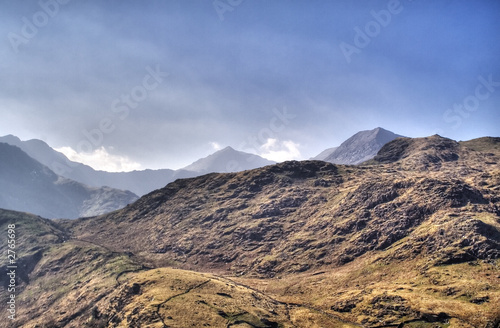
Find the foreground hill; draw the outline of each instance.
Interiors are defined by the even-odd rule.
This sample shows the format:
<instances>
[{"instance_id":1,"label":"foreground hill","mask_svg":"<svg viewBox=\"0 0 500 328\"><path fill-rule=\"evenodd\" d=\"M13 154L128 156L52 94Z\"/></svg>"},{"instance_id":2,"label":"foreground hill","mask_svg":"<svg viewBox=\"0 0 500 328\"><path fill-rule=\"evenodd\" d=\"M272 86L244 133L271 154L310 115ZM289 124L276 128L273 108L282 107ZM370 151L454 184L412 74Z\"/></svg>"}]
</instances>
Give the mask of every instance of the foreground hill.
<instances>
[{"instance_id":1,"label":"foreground hill","mask_svg":"<svg viewBox=\"0 0 500 328\"><path fill-rule=\"evenodd\" d=\"M498 140L490 137L461 143L437 136L416 139L398 138L383 147L373 161L359 166L343 166L319 161L289 162L237 173L213 174L176 181L143 197L124 209L98 217L52 222L11 212L0 212L0 221L5 225L14 220L50 227L50 231L34 236L19 248L42 252L30 261L29 280L24 283L19 296L22 301L18 325L28 327L50 323L52 327L323 327L498 327L500 295L500 176ZM52 297L56 282L65 282ZM36 244L48 245L37 250Z\"/></svg>"},{"instance_id":2,"label":"foreground hill","mask_svg":"<svg viewBox=\"0 0 500 328\"><path fill-rule=\"evenodd\" d=\"M120 211L102 217L78 220L71 228L75 237L95 242L115 250L128 249L142 263L152 266L174 265L181 268L222 273L246 277L283 279L303 272L330 272L332 268L366 265L374 270L390 270L396 276L396 266L406 267L418 277L443 265L454 265L480 260L495 270L500 253L500 238L498 181L500 173L497 153L478 151L446 138L434 137L414 139L407 138L396 139L381 150L373 165L356 167L338 166L329 163L312 161L283 163L254 170L230 174L213 174L191 179L179 180L142 198L137 202ZM316 299L326 309L337 309L352 320L369 322L379 320L390 322L411 318L415 320L426 314L438 314L437 309L451 317L460 317L459 313L451 313L446 302L430 311L422 304L411 309L408 298L396 293L409 310L399 316L392 311L353 311L346 311L334 300ZM496 289L488 295L492 302L484 302L484 309L498 300L498 280L489 282ZM479 294L466 300L458 312L465 311L474 297L483 297ZM376 299L390 290L380 291L361 299Z\"/></svg>"},{"instance_id":3,"label":"foreground hill","mask_svg":"<svg viewBox=\"0 0 500 328\"><path fill-rule=\"evenodd\" d=\"M168 268L149 268L132 261L130 252L115 252L87 241L71 239L67 232L52 221L24 213L0 210L0 228L5 232L10 225L15 224L17 258L16 262L17 270L16 292L10 293L5 286L9 284L9 277L4 274L0 276L0 297L5 301L15 294L16 306L15 320L5 319L0 322L0 327L76 327L179 327L293 327L297 324L306 328L320 322L343 325L344 321L329 314L322 314L309 307L279 301L255 289L218 275ZM7 239L1 239L0 252L7 254ZM0 307L3 313L7 313L6 302L1 302ZM0 270L7 272L7 265L1 265Z\"/></svg>"},{"instance_id":4,"label":"foreground hill","mask_svg":"<svg viewBox=\"0 0 500 328\"><path fill-rule=\"evenodd\" d=\"M30 212L51 218L73 218L103 214L123 207L139 198L134 193L106 187L89 187L80 183L58 176L47 167L30 157L19 148L0 142L0 208Z\"/></svg>"},{"instance_id":5,"label":"foreground hill","mask_svg":"<svg viewBox=\"0 0 500 328\"><path fill-rule=\"evenodd\" d=\"M498 166L492 162L478 160L491 156L461 147L451 140L435 136L421 139L401 139L411 143L416 150L393 166L345 167L317 161L287 162L254 170L230 174L212 174L196 178L179 180L142 198L137 202L121 210L102 217L78 220L73 229L76 236L92 240L109 247L128 248L134 253L163 265L175 261L202 269L213 268L270 277L282 273L302 271L326 265L339 265L347 263L369 251L386 249L415 231L421 225L436 224L436 220L449 223L450 242L455 237L462 238L463 232L457 229L464 224L470 229L471 237L484 242L471 245L472 257L497 257L500 251L497 242L480 237L489 229L474 217L479 216L489 223L498 215L497 199L494 191L498 176ZM466 254L452 252L441 253L452 244L441 243L436 250L442 263L458 260ZM430 231L428 238L437 238L439 231ZM415 168L405 172L400 166ZM381 151L379 158L383 158L385 152Z\"/></svg>"}]
</instances>

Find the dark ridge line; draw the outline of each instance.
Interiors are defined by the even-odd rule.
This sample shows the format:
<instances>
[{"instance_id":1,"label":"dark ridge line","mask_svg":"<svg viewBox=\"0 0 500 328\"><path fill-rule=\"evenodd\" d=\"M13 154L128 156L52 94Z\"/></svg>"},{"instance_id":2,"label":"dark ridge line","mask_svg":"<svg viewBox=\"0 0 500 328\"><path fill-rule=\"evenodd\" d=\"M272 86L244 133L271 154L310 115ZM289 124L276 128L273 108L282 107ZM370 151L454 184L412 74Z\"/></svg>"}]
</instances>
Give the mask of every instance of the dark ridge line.
<instances>
[{"instance_id":1,"label":"dark ridge line","mask_svg":"<svg viewBox=\"0 0 500 328\"><path fill-rule=\"evenodd\" d=\"M208 283L213 279L209 279L209 280L195 286L189 288L183 292L179 294L171 296L161 303L157 305L157 309L155 311L156 314L161 321L163 325L164 328L168 328L169 327L165 322L163 318L160 314L159 312L161 307L162 306L173 299L187 294L193 290L199 288Z\"/></svg>"},{"instance_id":2,"label":"dark ridge line","mask_svg":"<svg viewBox=\"0 0 500 328\"><path fill-rule=\"evenodd\" d=\"M291 306L306 308L310 310L315 311L322 314L327 316L333 319L341 322L345 324L349 324L360 327L365 327L365 326L352 322L347 321L331 313L329 313L319 308L309 305L297 303L280 301L275 299L268 295L250 286L243 284L237 282L227 277L217 276L214 277L225 279L229 281L238 286L247 288L267 298L276 303L283 305L287 308L288 313L288 307ZM288 315L289 318L289 312ZM290 320L291 323L291 319Z\"/></svg>"},{"instance_id":3,"label":"dark ridge line","mask_svg":"<svg viewBox=\"0 0 500 328\"><path fill-rule=\"evenodd\" d=\"M287 319L293 327L297 328L297 327L293 322L291 319L290 314L290 305L287 303L278 301L266 294L254 288L237 282L227 277L220 276L214 275L215 279L221 281L222 278L222 280L226 280L232 283L237 286L243 287L253 291L258 294L263 296L263 297L268 299L275 303L280 304L285 306L286 313L285 314Z\"/></svg>"},{"instance_id":4,"label":"dark ridge line","mask_svg":"<svg viewBox=\"0 0 500 328\"><path fill-rule=\"evenodd\" d=\"M442 321L443 319L448 321L454 317L449 317L441 319L441 322L437 317L435 321L430 321L433 319L426 318L425 314L420 317L420 318L409 320L408 320L398 323L383 325L373 326L369 326L366 328L391 328L389 327L403 328L405 324L413 323L415 322L436 323L447 323Z\"/></svg>"},{"instance_id":5,"label":"dark ridge line","mask_svg":"<svg viewBox=\"0 0 500 328\"><path fill-rule=\"evenodd\" d=\"M133 273L138 272L145 270L152 270L153 268L148 267L144 265L140 266L142 267L136 269L130 270L126 270L118 273L116 277L115 278L117 285L117 286L121 286L119 279L122 275L129 273Z\"/></svg>"},{"instance_id":6,"label":"dark ridge line","mask_svg":"<svg viewBox=\"0 0 500 328\"><path fill-rule=\"evenodd\" d=\"M69 242L74 241L78 241L86 243L103 248L104 249L112 254L125 254L125 253L114 251L107 247L96 243L85 239L79 238L71 238L67 240Z\"/></svg>"},{"instance_id":7,"label":"dark ridge line","mask_svg":"<svg viewBox=\"0 0 500 328\"><path fill-rule=\"evenodd\" d=\"M129 259L132 260L130 256L127 252L120 252L114 251L107 247L93 242L91 241L79 238L72 238L67 241L78 241L90 244L95 246L100 247L111 253L111 255L123 255L128 256ZM149 270L154 269L149 267L148 267L143 264L135 263L135 261L131 261L137 265L141 265L141 267L136 269L126 270L119 272L115 278L115 280L117 284L117 286L120 286L119 278L123 275L127 273L132 273L141 271L145 270Z\"/></svg>"},{"instance_id":8,"label":"dark ridge line","mask_svg":"<svg viewBox=\"0 0 500 328\"><path fill-rule=\"evenodd\" d=\"M287 318L293 326L290 316L289 311L289 306L303 307L318 312L331 318L347 324L355 325L359 327L363 327L363 326L347 321L330 313L328 313L318 308L302 304L297 303L293 303L283 302L275 299L267 295L256 289L246 285L238 283L228 278L219 276L213 276L216 278L220 278L225 279L231 282L236 285L249 289L259 294L264 296L274 302L285 306ZM199 285L190 288L184 292L180 294L172 296L163 302L158 305L155 312L162 322L163 326L166 328L168 328L164 320L159 313L160 307L166 303L174 298L184 295L188 293L192 290L198 288L211 281L211 279ZM117 252L110 249L109 248L87 240L78 238L72 238L71 240L79 241L83 242L100 247L108 251L113 254L128 255L125 253ZM119 273L115 279L118 285L120 285L118 278L125 273L142 271L143 270L151 269L144 266L144 264L141 268L134 270L126 270Z\"/></svg>"},{"instance_id":9,"label":"dark ridge line","mask_svg":"<svg viewBox=\"0 0 500 328\"><path fill-rule=\"evenodd\" d=\"M89 309L102 299L111 293L111 289L107 291L102 293L92 302L88 305L74 313L65 318L60 321L63 325L62 327L64 327L65 326L78 317L81 316L86 313Z\"/></svg>"},{"instance_id":10,"label":"dark ridge line","mask_svg":"<svg viewBox=\"0 0 500 328\"><path fill-rule=\"evenodd\" d=\"M236 321L229 323L226 326L226 328L229 328L233 326L234 325L238 325L242 323L246 323L247 324L253 328L261 328L245 320L236 320ZM268 328L270 326L267 326L264 328Z\"/></svg>"},{"instance_id":11,"label":"dark ridge line","mask_svg":"<svg viewBox=\"0 0 500 328\"><path fill-rule=\"evenodd\" d=\"M237 322L246 323L250 326L254 328L255 328L255 325L244 320L234 320L232 323L230 319L228 319L228 321L226 325L226 328L230 328L232 326L236 324L240 324ZM244 311L235 315L234 316L235 318L249 313L246 311Z\"/></svg>"},{"instance_id":12,"label":"dark ridge line","mask_svg":"<svg viewBox=\"0 0 500 328\"><path fill-rule=\"evenodd\" d=\"M229 328L233 326L233 325L237 325L242 323L246 323L247 324L253 328L258 328L262 326L256 326L252 323L248 321L244 320L240 320L236 319L232 321L229 318L226 324L226 328ZM232 280L224 278L217 276L210 280L216 280L220 282L227 283L226 281L222 281L222 279L224 279L238 286L242 287L244 285L239 285L233 282ZM296 328L296 326L295 326L290 318L287 305L285 308L287 312L287 319L292 326ZM231 316L235 318L236 318L245 314L249 314L249 312L248 311L244 311L237 314ZM266 297L267 298L271 299L273 302L277 302L265 294L261 293L264 297L264 301ZM264 328L272 328L266 324L266 327L261 327ZM268 301L266 300L267 305L270 307ZM226 317L222 315L221 315L224 319ZM221 296L220 293L216 293ZM205 302L202 303L206 304Z\"/></svg>"}]
</instances>

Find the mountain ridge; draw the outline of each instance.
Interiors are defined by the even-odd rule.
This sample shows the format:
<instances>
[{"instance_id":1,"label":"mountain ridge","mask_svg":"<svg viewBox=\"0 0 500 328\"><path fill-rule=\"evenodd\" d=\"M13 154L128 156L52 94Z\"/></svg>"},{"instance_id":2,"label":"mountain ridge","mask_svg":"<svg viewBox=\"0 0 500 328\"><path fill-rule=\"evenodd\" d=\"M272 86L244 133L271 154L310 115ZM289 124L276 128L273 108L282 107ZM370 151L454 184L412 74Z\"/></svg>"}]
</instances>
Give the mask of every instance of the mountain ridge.
<instances>
[{"instance_id":1,"label":"mountain ridge","mask_svg":"<svg viewBox=\"0 0 500 328\"><path fill-rule=\"evenodd\" d=\"M215 245L234 244L235 240L222 238L215 244L206 245L203 240L191 235L187 240L185 246L181 236L185 234L185 229L181 229L182 235L171 234L180 226L199 227L216 231L223 231L222 236L234 236L235 230L226 226L231 226L229 215L235 220L261 220L266 228L252 227L241 231L237 235L246 236L246 247L251 249L256 242L277 238L279 231L285 229L286 224L279 219L297 213L305 212L304 208L311 208L323 202L319 199L332 197L315 190L318 185L334 192L347 182L345 172L355 168L344 168L322 162L311 161L295 162L291 161L250 171L223 175L211 174L185 180L178 180L162 189L153 192L118 213L111 214L105 221L118 222L125 217L139 225L145 218L145 209L152 213L165 213L147 219L159 226L170 227L167 234L163 235L149 228L149 235L162 242L148 245L150 252L172 256L166 261L176 260L179 253L195 255L193 262L214 263L214 258L210 260L203 257L197 258L195 254L202 254L204 249L217 250L220 246ZM371 209L379 204L390 203L406 192L397 190L411 190L427 203L418 209L408 200L398 205L398 211L402 217L408 217L406 224L419 224L412 218L435 213L439 208L463 204L461 198L456 200L447 198L447 192L464 198L478 206L484 202L484 197L478 197L479 191L465 182L451 181L442 182L440 178L418 174L418 179L407 177L398 182L393 182L391 173L381 173L382 177L362 174L362 168L355 171L364 177L354 191L345 193L345 205L335 205L337 217L349 217L351 208L358 208L359 213L356 220L362 228L366 223L362 208ZM362 236L358 244L347 246L339 245L343 251L327 251L331 254L339 254L330 258L326 263L339 264L353 260L345 256L346 250L353 247L358 250L362 247L384 248L403 237L398 229L392 231L392 227L377 245L362 246L365 242ZM266 262L253 264L248 268L240 270L252 271L257 274L269 274L274 275L283 271L281 267L290 269L295 266L285 261L281 266L278 261L271 264ZM425 150L430 153L434 152L434 146L456 143L447 138L416 139L416 143L433 144ZM97 238L101 244L115 245L120 242L111 236L90 234L93 238ZM244 255L221 248L219 263L225 263L224 257L230 260ZM100 224L95 222L90 227L81 230L85 237ZM342 231L350 228L340 225L335 229ZM424 156L431 164L435 164L434 158ZM214 210L205 212L207 202ZM442 149L445 160L449 149ZM399 227L398 218L393 223L395 227ZM347 206L349 200L358 205ZM287 188L294 185L298 186L286 192ZM120 226L115 224L114 229L120 231ZM382 216L379 220L392 221ZM428 193L433 194L434 200L429 198ZM137 211L142 212L141 217L136 216ZM170 221L163 221L162 217L168 217ZM370 189L377 192L372 196ZM184 199L189 199L189 203L185 203ZM322 231L315 227L313 231ZM266 204L259 207L255 204ZM317 223L319 227L325 223ZM309 264L308 269L315 266ZM168 239L173 242L165 243Z\"/></svg>"},{"instance_id":2,"label":"mountain ridge","mask_svg":"<svg viewBox=\"0 0 500 328\"><path fill-rule=\"evenodd\" d=\"M58 176L50 169L29 156L19 148L5 143L0 143L0 178L1 182L0 207L9 209L35 213L50 218L62 217L73 218L97 215L118 209L136 200L137 196L131 192L114 189L107 187L89 187L78 182Z\"/></svg>"},{"instance_id":3,"label":"mountain ridge","mask_svg":"<svg viewBox=\"0 0 500 328\"><path fill-rule=\"evenodd\" d=\"M97 217L50 221L24 214L0 210L0 224L4 230L10 222L19 222L20 263L31 263L24 271L29 279L21 281L19 299L29 300L19 309L19 326L84 327L187 327L191 326L292 327L426 327L496 327L500 322L500 312L496 306L500 301L500 197L499 138L458 142L437 136L424 138L395 139L378 152L378 158L357 166L337 165L322 161L291 161L235 173L211 173L187 179L179 179L142 197L123 209ZM2 238L0 250L4 252L8 244Z\"/></svg>"},{"instance_id":4,"label":"mountain ridge","mask_svg":"<svg viewBox=\"0 0 500 328\"><path fill-rule=\"evenodd\" d=\"M317 155L309 159L312 160L323 160L323 161L335 151L338 147L333 147L326 149Z\"/></svg>"},{"instance_id":5,"label":"mountain ridge","mask_svg":"<svg viewBox=\"0 0 500 328\"><path fill-rule=\"evenodd\" d=\"M235 150L230 147L224 148L232 150L229 156L221 157L224 153L216 152L185 167L177 170L167 169L157 169L136 170L129 172L109 172L96 170L87 165L69 160L65 155L55 150L43 141L36 139L21 141L18 137L11 135L0 137L0 142L4 142L18 147L35 159L48 167L58 175L95 187L107 186L123 190L129 190L141 196L160 188L177 179L191 177L210 172L229 172L254 168L275 163L264 159L256 155Z\"/></svg>"}]
</instances>

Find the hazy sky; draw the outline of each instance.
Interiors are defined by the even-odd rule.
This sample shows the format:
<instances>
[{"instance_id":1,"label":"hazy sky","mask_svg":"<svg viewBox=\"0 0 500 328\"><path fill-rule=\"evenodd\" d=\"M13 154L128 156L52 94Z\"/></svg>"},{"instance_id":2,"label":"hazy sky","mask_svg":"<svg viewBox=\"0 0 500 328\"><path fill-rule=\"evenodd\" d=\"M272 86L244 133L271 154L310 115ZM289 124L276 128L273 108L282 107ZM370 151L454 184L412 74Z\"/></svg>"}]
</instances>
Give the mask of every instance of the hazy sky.
<instances>
[{"instance_id":1,"label":"hazy sky","mask_svg":"<svg viewBox=\"0 0 500 328\"><path fill-rule=\"evenodd\" d=\"M294 0L102 1L60 0L23 1L3 0L0 12L0 135L13 134L23 139L39 138L77 159L105 169L180 168L225 146L262 155L274 160L306 159L329 147L336 146L354 133L379 126L410 137L428 136L437 133L460 141L487 135L500 136L500 42L500 1L441 0L361 1Z\"/></svg>"}]
</instances>

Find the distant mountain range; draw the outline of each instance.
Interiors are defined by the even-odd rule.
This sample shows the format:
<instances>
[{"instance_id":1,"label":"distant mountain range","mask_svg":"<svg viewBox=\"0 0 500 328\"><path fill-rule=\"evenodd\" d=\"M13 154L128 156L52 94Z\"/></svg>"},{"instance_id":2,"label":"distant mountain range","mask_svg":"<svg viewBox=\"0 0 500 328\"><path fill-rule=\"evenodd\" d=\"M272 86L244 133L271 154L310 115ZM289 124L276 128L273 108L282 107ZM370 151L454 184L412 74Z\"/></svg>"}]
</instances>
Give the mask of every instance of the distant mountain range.
<instances>
[{"instance_id":1,"label":"distant mountain range","mask_svg":"<svg viewBox=\"0 0 500 328\"><path fill-rule=\"evenodd\" d=\"M29 212L51 218L73 218L100 215L123 207L137 200L138 196L129 191L118 190L108 187L90 187L78 182L59 176L48 168L29 156L19 148L5 143L0 143L0 208Z\"/></svg>"},{"instance_id":2,"label":"distant mountain range","mask_svg":"<svg viewBox=\"0 0 500 328\"><path fill-rule=\"evenodd\" d=\"M4 208L30 212L47 217L65 217L72 218L100 214L120 208L137 199L137 195L142 196L160 188L180 178L189 178L211 173L231 173L263 167L276 163L256 155L238 151L230 147L226 147L179 170L166 169L125 172L112 172L98 171L87 165L69 160L65 155L55 150L43 141L35 139L22 141L16 136L9 135L0 138L0 143L5 143L2 150L1 168L0 172L4 180L0 204ZM400 136L381 128L358 132L339 146L327 149L314 158L336 164L358 164L373 158L386 143ZM6 174L14 168L18 169L14 174ZM6 144L17 147L16 150L8 148ZM33 174L37 174L37 179L31 179Z\"/></svg>"},{"instance_id":3,"label":"distant mountain range","mask_svg":"<svg viewBox=\"0 0 500 328\"><path fill-rule=\"evenodd\" d=\"M327 149L312 159L327 161L334 164L339 164L356 165L371 159L375 157L380 149L387 143L402 136L379 127L372 130L360 131L345 141L338 147Z\"/></svg>"},{"instance_id":4,"label":"distant mountain range","mask_svg":"<svg viewBox=\"0 0 500 328\"><path fill-rule=\"evenodd\" d=\"M474 327L497 328L499 322L500 278L500 138L488 137L459 142L436 135L424 138L398 138L384 145L376 157L358 166L347 167L322 161L290 161L237 173L215 173L187 179L179 179L149 194L120 210L100 216L73 220L48 220L35 216L0 209L0 229L6 235L0 239L0 254L7 254L10 244L6 232L13 223L18 237L16 304L20 304L14 327L322 327L327 328L350 327ZM52 175L39 166L27 166L24 179L37 180L40 175ZM6 259L0 266L0 286L10 284ZM25 163L18 151L11 153L8 162ZM10 292L0 287L0 299L9 300ZM0 312L7 313L10 304L0 301Z\"/></svg>"},{"instance_id":5,"label":"distant mountain range","mask_svg":"<svg viewBox=\"0 0 500 328\"><path fill-rule=\"evenodd\" d=\"M259 156L235 150L230 147L220 150L209 156L201 159L182 169L176 170L167 169L134 171L130 172L112 172L98 171L87 165L71 161L63 154L55 150L43 141L35 139L22 141L17 137L9 135L4 137L0 137L0 141L20 148L30 156L61 176L95 187L107 186L123 190L129 190L136 194L141 196L160 188L177 179L193 177L212 172L225 173L234 172L256 168L274 163Z\"/></svg>"}]
</instances>

